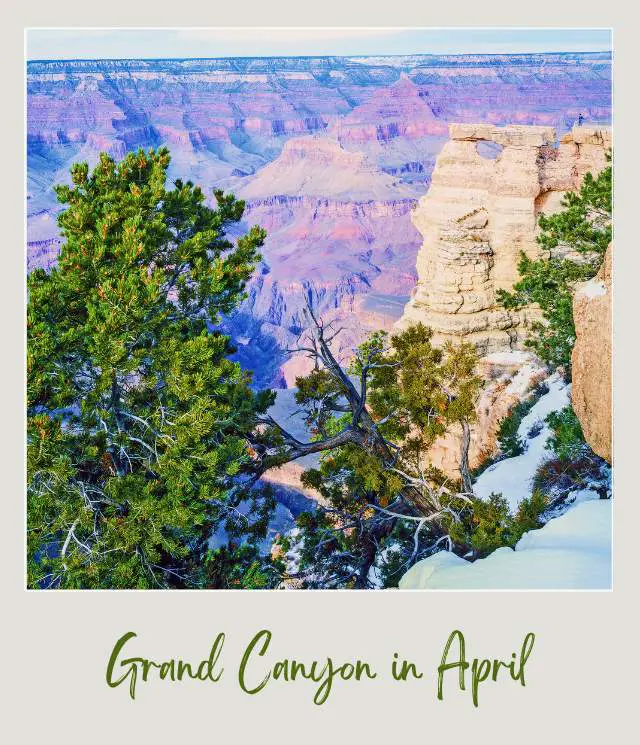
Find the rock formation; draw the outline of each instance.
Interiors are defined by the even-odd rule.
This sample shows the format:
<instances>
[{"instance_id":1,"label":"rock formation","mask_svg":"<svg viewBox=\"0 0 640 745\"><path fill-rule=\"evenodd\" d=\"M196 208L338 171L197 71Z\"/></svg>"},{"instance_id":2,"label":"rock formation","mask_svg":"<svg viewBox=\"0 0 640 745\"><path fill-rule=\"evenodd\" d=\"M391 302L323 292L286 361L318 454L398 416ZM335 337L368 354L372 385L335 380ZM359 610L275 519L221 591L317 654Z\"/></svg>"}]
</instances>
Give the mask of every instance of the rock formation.
<instances>
[{"instance_id":1,"label":"rock formation","mask_svg":"<svg viewBox=\"0 0 640 745\"><path fill-rule=\"evenodd\" d=\"M376 162L367 158L363 152L346 150L334 136L316 135L289 139L276 159L261 169L238 190L242 197L248 201L286 195L302 197L320 197L358 202L393 198L398 199L416 196L416 190L378 169Z\"/></svg>"},{"instance_id":2,"label":"rock formation","mask_svg":"<svg viewBox=\"0 0 640 745\"><path fill-rule=\"evenodd\" d=\"M421 89L403 72L399 81L390 87L375 90L372 96L344 117L335 121L330 129L342 143L369 143L373 142L386 143L397 138L411 140L430 135L447 136L447 123L437 119L425 96L421 95Z\"/></svg>"},{"instance_id":3,"label":"rock formation","mask_svg":"<svg viewBox=\"0 0 640 745\"><path fill-rule=\"evenodd\" d=\"M401 329L420 321L433 328L435 342L467 340L473 342L481 354L519 348L532 311L507 311L496 303L496 292L500 289L511 289L518 276L517 266L521 250L534 259L541 252L536 240L538 216L558 211L563 193L578 189L585 172L598 173L606 164L606 155L611 143L609 130L605 127L577 126L557 144L555 130L551 127L511 125L498 128L488 124L450 124L450 138L438 157L428 192L420 201L413 215L414 223L425 238L417 259L418 285L398 324Z\"/></svg>"},{"instance_id":4,"label":"rock formation","mask_svg":"<svg viewBox=\"0 0 640 745\"><path fill-rule=\"evenodd\" d=\"M400 316L416 280L415 267L421 236L411 221L411 208L427 189L436 158L446 141L449 122L481 120L498 125L508 122L553 126L562 131L582 112L591 120L609 121L611 113L611 55L607 53L451 56L250 58L198 60L92 60L29 62L27 68L28 268L53 266L60 246L55 216L60 208L51 186L67 180L70 163L86 160L91 164L104 149L118 158L131 149L168 145L171 151L170 178L192 179L210 193L217 186L247 199L246 225L261 224L268 230L263 262L250 286L248 302L228 326L243 364L254 371L257 386L294 383L297 362L282 364L282 349L296 341L304 295L310 296L327 322L337 315L346 330L339 342L347 356L371 328L390 327Z\"/></svg>"},{"instance_id":5,"label":"rock formation","mask_svg":"<svg viewBox=\"0 0 640 745\"><path fill-rule=\"evenodd\" d=\"M576 331L576 341L572 355L573 384L572 389L572 405L582 427L587 442L594 451L608 462L612 463L612 400L611 349L612 337L611 314L611 276L612 248L608 247L602 267L596 277L578 287L575 294L573 308Z\"/></svg>"}]
</instances>

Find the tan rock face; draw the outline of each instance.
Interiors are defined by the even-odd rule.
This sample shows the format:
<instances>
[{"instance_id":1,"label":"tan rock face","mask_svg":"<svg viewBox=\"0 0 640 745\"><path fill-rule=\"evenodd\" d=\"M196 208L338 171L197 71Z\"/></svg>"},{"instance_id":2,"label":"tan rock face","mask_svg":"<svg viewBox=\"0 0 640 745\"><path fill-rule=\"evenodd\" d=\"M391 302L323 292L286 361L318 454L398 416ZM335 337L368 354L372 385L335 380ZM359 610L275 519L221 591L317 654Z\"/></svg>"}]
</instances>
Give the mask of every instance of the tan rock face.
<instances>
[{"instance_id":1,"label":"tan rock face","mask_svg":"<svg viewBox=\"0 0 640 745\"><path fill-rule=\"evenodd\" d=\"M612 412L611 343L612 334L611 319L611 276L612 248L610 244L599 273L595 278L578 286L574 298L573 309L576 332L576 341L572 355L572 405L582 427L587 442L594 451L608 462L612 462Z\"/></svg>"},{"instance_id":2,"label":"tan rock face","mask_svg":"<svg viewBox=\"0 0 640 745\"><path fill-rule=\"evenodd\" d=\"M418 284L397 326L401 329L420 321L433 328L435 342L466 340L474 343L482 354L520 348L528 325L536 311L507 311L496 303L497 289L511 289L518 278L517 266L521 250L534 259L541 254L536 240L538 216L559 210L562 196L566 191L577 190L586 172L599 173L606 165L606 153L611 145L610 133L606 128L577 127L556 146L555 130L548 127L514 125L500 128L484 124L450 124L450 138L438 157L429 191L420 201L412 216L413 222L425 238L417 260ZM478 143L493 143L489 146L502 151L494 159L482 155Z\"/></svg>"}]
</instances>

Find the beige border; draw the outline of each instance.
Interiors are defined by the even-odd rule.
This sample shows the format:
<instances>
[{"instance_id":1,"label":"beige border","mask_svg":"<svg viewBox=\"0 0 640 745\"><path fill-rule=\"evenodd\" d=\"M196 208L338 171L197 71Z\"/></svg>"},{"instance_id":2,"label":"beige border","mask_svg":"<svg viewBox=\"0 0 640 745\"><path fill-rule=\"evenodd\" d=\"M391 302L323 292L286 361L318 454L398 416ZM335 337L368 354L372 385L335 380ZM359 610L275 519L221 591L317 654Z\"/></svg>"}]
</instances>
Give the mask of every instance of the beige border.
<instances>
[{"instance_id":1,"label":"beige border","mask_svg":"<svg viewBox=\"0 0 640 745\"><path fill-rule=\"evenodd\" d=\"M617 733L633 732L631 694L635 686L632 595L637 586L635 536L638 517L634 455L638 395L634 393L636 322L635 289L639 267L633 219L638 168L632 118L636 111L637 22L618 0L547 8L537 3L516 12L512 2L481 3L458 0L450 10L429 7L424 1L382 8L369 3L325 0L320 8L291 3L247 3L239 10L201 1L184 8L175 3L158 17L159 3L112 0L102 13L74 0L61 5L32 0L27 8L14 9L3 38L3 192L5 287L2 296L6 354L3 369L3 494L7 512L4 535L5 661L2 679L14 742L181 742L195 737L272 743L296 739L312 743L357 741L379 743L447 738L447 742L594 743L613 740ZM545 19L555 26L614 26L616 175L615 347L615 590L610 593L152 593L26 593L23 589L23 417L21 389L23 374L23 288L23 195L24 151L20 113L23 109L23 26L146 25L321 25L541 25ZM310 686L272 682L260 695L248 697L239 690L234 677L243 647L257 630L266 627L274 632L271 661L287 655L305 659L330 655L337 660L364 657L382 672L380 679L364 684L339 683L325 706L313 706ZM136 651L144 655L201 659L219 630L228 634L224 652L225 674L220 684L147 685L132 703L123 689L109 690L104 682L105 661L117 637L129 629L139 632ZM443 703L436 700L434 674L446 637L454 627L464 629L472 656L510 656L530 629L538 635L527 669L527 688L506 681L483 688L480 708L474 709L468 696L450 688ZM388 684L388 667L394 651L415 660L426 673L422 682Z\"/></svg>"}]
</instances>

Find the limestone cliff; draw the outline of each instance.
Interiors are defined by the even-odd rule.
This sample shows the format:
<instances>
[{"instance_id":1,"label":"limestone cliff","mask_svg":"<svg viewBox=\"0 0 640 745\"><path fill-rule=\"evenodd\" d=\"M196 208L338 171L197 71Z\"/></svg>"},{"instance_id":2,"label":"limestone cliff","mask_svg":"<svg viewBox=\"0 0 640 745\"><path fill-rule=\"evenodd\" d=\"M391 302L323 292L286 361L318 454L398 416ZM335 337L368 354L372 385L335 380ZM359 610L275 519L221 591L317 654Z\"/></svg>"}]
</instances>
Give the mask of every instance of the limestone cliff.
<instances>
[{"instance_id":1,"label":"limestone cliff","mask_svg":"<svg viewBox=\"0 0 640 745\"><path fill-rule=\"evenodd\" d=\"M526 326L534 311L507 311L496 303L497 289L511 289L518 276L517 266L521 250L533 258L541 253L536 241L538 216L558 211L564 192L578 189L585 172L599 173L604 167L611 140L608 128L576 127L557 144L555 130L551 127L511 125L499 128L487 124L450 124L449 139L438 157L428 192L419 202L412 219L424 238L417 260L418 284L397 326L401 329L420 321L433 328L435 342L465 340L473 342L482 354L520 348Z\"/></svg>"},{"instance_id":2,"label":"limestone cliff","mask_svg":"<svg viewBox=\"0 0 640 745\"><path fill-rule=\"evenodd\" d=\"M610 245L599 273L594 279L580 285L575 292L573 308L576 331L576 341L572 355L573 384L572 389L572 405L582 427L586 439L592 449L608 462L612 462L612 409L611 342L612 338L611 315L611 273L612 249Z\"/></svg>"}]
</instances>

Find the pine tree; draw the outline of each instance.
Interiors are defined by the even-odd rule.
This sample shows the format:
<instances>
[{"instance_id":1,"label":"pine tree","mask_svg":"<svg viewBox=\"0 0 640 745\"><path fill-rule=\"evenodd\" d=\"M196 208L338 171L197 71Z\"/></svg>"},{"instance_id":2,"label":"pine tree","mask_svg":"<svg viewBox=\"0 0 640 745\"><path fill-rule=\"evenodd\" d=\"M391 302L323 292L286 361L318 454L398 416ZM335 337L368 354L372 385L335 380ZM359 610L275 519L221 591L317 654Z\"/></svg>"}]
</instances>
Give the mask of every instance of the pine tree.
<instances>
[{"instance_id":1,"label":"pine tree","mask_svg":"<svg viewBox=\"0 0 640 745\"><path fill-rule=\"evenodd\" d=\"M514 285L514 292L499 291L498 299L507 308L513 309L536 303L542 311L542 321L533 323L526 343L540 358L554 367L562 366L570 379L571 354L575 341L575 329L573 319L573 289L576 283L592 278L601 266L605 252L612 238L612 169L609 165L595 179L590 172L586 174L579 193L567 192L562 201L563 210L550 216L541 215L539 221L541 232L537 241L550 257L533 260L522 254L518 268L521 279Z\"/></svg>"},{"instance_id":2,"label":"pine tree","mask_svg":"<svg viewBox=\"0 0 640 745\"><path fill-rule=\"evenodd\" d=\"M305 446L283 431L284 448L287 461L313 451L321 453L320 465L305 472L302 481L322 494L323 501L313 513L304 513L298 520L296 547L299 554L297 576L307 587L335 587L366 588L383 581L396 586L402 570L441 545L465 554L470 549L462 533L455 543L450 537L452 523L473 502L468 467L468 439L461 452L462 492L430 465L429 451L435 440L455 425L467 430L475 415L475 401L482 381L474 373L478 357L470 344L448 345L443 349L432 345L432 330L419 323L388 339L384 332L375 333L359 347L350 370L342 370L328 348L326 329L317 321L308 349L319 364L311 374L297 380L297 402L307 414L307 423L314 435L314 441ZM281 546L285 552L293 547L289 538Z\"/></svg>"},{"instance_id":3,"label":"pine tree","mask_svg":"<svg viewBox=\"0 0 640 745\"><path fill-rule=\"evenodd\" d=\"M129 153L119 164L103 153L91 174L86 162L72 166L72 186L57 186L58 200L66 206L57 219L64 241L57 266L49 273L36 269L28 278L28 583L33 588L136 588L218 586L242 586L245 566L249 587L268 583L256 545L265 532L273 500L266 494L245 491L243 474L253 468L248 436L258 416L272 403L272 394L252 394L249 375L228 358L233 351L228 338L214 329L221 316L238 306L266 235L257 226L231 244L225 232L242 218L244 203L216 190L216 209L208 208L202 190L190 182L175 181L175 188L166 189L168 150ZM224 545L224 557L206 547L214 531Z\"/></svg>"},{"instance_id":4,"label":"pine tree","mask_svg":"<svg viewBox=\"0 0 640 745\"><path fill-rule=\"evenodd\" d=\"M474 374L477 361L477 353L472 344L462 343L456 346L449 341L445 347L445 360L442 371L442 378L444 389L448 399L445 411L446 422L460 425L462 432L460 462L459 468L464 489L467 494L473 495L472 481L469 464L469 451L471 435L470 426L476 419L475 403L483 383L482 379Z\"/></svg>"}]
</instances>

